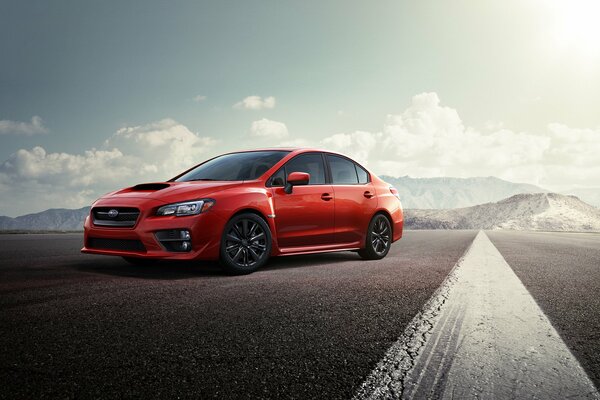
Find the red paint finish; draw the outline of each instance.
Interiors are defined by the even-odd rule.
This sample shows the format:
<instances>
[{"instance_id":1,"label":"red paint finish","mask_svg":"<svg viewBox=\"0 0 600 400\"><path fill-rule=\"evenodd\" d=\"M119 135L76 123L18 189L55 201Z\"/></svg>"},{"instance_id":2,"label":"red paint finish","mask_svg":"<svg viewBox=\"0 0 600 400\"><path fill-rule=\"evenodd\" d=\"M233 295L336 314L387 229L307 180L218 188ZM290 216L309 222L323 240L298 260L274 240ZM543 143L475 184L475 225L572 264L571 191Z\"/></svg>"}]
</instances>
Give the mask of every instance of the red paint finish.
<instances>
[{"instance_id":1,"label":"red paint finish","mask_svg":"<svg viewBox=\"0 0 600 400\"><path fill-rule=\"evenodd\" d=\"M385 182L362 167L368 182L337 185L335 173L328 160L332 156L352 161L336 153L315 149L270 149L260 151L285 151L285 155L269 168L257 166L267 170L258 172L254 180L191 181L180 182L173 180L160 184L143 185L124 189L107 194L94 203L84 225L84 246L81 252L118 256L163 259L196 260L214 260L219 259L221 240L225 226L232 216L242 212L253 212L265 220L272 234L272 256L358 249L364 248L369 223L376 213L384 213L391 221L393 232L393 242L401 238L403 226L402 206L396 192ZM305 172L290 171L297 182L290 188L285 185L285 179L277 182L276 177L285 177L286 168L292 165L291 160L306 153L322 158L325 171L321 177L317 171L310 172L310 180L307 185ZM139 209L139 215L133 226L102 226L94 223L93 215L96 210ZM157 215L158 209L169 204L191 201L208 198L213 203L207 211L190 216ZM184 229L190 232L191 251L182 252L170 251L157 237L158 231ZM142 243L145 251L137 249L129 250L108 249L90 245L99 239L135 240Z\"/></svg>"},{"instance_id":2,"label":"red paint finish","mask_svg":"<svg viewBox=\"0 0 600 400\"><path fill-rule=\"evenodd\" d=\"M333 187L329 185L308 185L294 187L292 193L287 194L281 186L272 188L276 218L274 218L277 232L278 243L280 247L315 246L331 244L335 243L334 234L335 229L334 218L334 212ZM328 196L333 197L328 200Z\"/></svg>"},{"instance_id":3,"label":"red paint finish","mask_svg":"<svg viewBox=\"0 0 600 400\"><path fill-rule=\"evenodd\" d=\"M352 246L359 246L365 241L367 229L372 216L376 213L378 200L374 194L375 190L372 183L365 184L343 185L335 185L334 189L335 195L335 243L345 243ZM367 197L364 193L368 193Z\"/></svg>"}]
</instances>

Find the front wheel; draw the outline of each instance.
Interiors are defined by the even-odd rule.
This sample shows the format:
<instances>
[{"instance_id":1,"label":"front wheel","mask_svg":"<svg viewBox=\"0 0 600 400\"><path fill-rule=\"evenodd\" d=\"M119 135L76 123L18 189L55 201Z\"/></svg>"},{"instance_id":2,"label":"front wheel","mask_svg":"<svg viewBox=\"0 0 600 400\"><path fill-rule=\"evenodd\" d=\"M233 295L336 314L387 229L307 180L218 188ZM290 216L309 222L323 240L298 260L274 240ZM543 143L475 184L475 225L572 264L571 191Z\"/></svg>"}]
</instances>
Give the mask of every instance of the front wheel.
<instances>
[{"instance_id":1,"label":"front wheel","mask_svg":"<svg viewBox=\"0 0 600 400\"><path fill-rule=\"evenodd\" d=\"M392 239L392 231L389 219L384 214L378 214L374 216L369 225L364 249L359 250L359 254L363 259L372 260L376 260L384 258L388 253L391 247Z\"/></svg>"},{"instance_id":2,"label":"front wheel","mask_svg":"<svg viewBox=\"0 0 600 400\"><path fill-rule=\"evenodd\" d=\"M226 272L232 274L247 274L255 271L262 266L268 261L271 250L271 233L267 224L263 219L256 215L251 213L244 213L234 217L226 224L221 241L220 260L221 265Z\"/></svg>"}]
</instances>

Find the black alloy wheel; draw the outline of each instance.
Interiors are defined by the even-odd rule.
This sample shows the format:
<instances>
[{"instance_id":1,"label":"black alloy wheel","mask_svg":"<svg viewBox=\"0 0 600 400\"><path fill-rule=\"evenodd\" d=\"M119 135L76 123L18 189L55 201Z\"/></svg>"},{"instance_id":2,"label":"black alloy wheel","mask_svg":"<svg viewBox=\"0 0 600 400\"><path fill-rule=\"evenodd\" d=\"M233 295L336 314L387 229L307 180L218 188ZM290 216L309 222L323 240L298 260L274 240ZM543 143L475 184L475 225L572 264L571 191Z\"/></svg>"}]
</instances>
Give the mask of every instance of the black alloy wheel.
<instances>
[{"instance_id":1,"label":"black alloy wheel","mask_svg":"<svg viewBox=\"0 0 600 400\"><path fill-rule=\"evenodd\" d=\"M233 217L228 223L225 228L221 242L221 252L220 262L225 271L232 274L245 274L253 272L265 264L269 258L271 250L271 233L267 224L262 218L255 214L249 213L245 213Z\"/></svg>"},{"instance_id":2,"label":"black alloy wheel","mask_svg":"<svg viewBox=\"0 0 600 400\"><path fill-rule=\"evenodd\" d=\"M392 230L390 221L384 214L378 214L374 216L369 225L366 239L365 248L360 250L359 254L363 259L376 260L384 258L390 250L392 241Z\"/></svg>"}]
</instances>

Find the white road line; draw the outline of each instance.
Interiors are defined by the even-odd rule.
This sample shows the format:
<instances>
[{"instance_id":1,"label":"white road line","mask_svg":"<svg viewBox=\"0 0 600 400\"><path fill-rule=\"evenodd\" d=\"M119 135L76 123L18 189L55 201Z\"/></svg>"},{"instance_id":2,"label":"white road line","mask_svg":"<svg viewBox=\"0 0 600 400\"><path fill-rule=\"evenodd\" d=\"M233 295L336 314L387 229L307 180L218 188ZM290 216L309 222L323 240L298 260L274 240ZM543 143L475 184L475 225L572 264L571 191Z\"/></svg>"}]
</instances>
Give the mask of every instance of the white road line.
<instances>
[{"instance_id":1,"label":"white road line","mask_svg":"<svg viewBox=\"0 0 600 400\"><path fill-rule=\"evenodd\" d=\"M600 399L600 394L537 304L484 232L480 231L470 247L440 288L392 346L355 395L355 399L470 399L509 399L516 398L539 399Z\"/></svg>"}]
</instances>

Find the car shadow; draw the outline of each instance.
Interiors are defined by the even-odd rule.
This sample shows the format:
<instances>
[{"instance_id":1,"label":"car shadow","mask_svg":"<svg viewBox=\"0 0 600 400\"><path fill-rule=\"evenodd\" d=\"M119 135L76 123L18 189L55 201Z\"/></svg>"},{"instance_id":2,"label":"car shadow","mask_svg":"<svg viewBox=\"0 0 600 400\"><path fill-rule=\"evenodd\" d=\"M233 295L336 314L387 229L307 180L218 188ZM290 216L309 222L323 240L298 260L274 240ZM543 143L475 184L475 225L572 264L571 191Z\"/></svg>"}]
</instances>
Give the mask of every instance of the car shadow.
<instances>
[{"instance_id":1,"label":"car shadow","mask_svg":"<svg viewBox=\"0 0 600 400\"><path fill-rule=\"evenodd\" d=\"M160 280L169 280L186 279L200 277L209 277L228 276L222 272L217 262L193 262L171 261L158 261L142 265L134 265L120 259L111 259L107 260L93 260L81 262L75 264L73 268L81 272L123 277Z\"/></svg>"},{"instance_id":2,"label":"car shadow","mask_svg":"<svg viewBox=\"0 0 600 400\"><path fill-rule=\"evenodd\" d=\"M143 265L134 265L118 258L109 258L100 260L90 258L72 265L73 269L81 272L131 278L165 280L187 279L201 277L231 277L224 272L216 261L157 261ZM355 261L359 259L358 254L351 252L338 252L334 253L327 253L278 257L271 258L266 265L258 271L263 273L292 268L308 268L350 261Z\"/></svg>"},{"instance_id":3,"label":"car shadow","mask_svg":"<svg viewBox=\"0 0 600 400\"><path fill-rule=\"evenodd\" d=\"M345 252L337 252L301 255L275 257L270 259L266 266L265 266L258 271L265 271L295 268L316 267L324 265L350 261L356 261L360 259L356 253L347 251Z\"/></svg>"}]
</instances>

